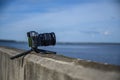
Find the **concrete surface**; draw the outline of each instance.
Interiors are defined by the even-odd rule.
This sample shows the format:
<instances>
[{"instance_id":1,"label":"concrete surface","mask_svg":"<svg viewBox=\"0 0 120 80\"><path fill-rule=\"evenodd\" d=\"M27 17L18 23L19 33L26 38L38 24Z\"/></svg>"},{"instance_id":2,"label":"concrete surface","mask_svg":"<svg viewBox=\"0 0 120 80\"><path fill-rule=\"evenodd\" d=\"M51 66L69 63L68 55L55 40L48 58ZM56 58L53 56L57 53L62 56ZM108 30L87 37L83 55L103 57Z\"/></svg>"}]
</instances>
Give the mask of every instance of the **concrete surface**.
<instances>
[{"instance_id":1,"label":"concrete surface","mask_svg":"<svg viewBox=\"0 0 120 80\"><path fill-rule=\"evenodd\" d=\"M107 64L103 64L94 62L77 59L71 58L66 57L61 55L47 54L43 54L32 52L23 58L23 57L18 58L13 60L10 59L11 56L18 54L24 51L25 50L21 50L12 48L4 47L0 47L0 80L120 80L120 66L111 65Z\"/></svg>"}]
</instances>

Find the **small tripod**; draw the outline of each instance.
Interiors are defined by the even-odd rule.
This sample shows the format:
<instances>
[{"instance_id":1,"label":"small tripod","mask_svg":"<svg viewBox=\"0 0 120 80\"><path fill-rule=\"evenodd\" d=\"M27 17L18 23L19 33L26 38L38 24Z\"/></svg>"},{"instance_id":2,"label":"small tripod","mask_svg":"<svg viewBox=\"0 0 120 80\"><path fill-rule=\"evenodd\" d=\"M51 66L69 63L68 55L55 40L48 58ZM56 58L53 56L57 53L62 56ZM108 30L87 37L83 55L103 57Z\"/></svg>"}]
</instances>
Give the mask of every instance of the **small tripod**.
<instances>
[{"instance_id":1,"label":"small tripod","mask_svg":"<svg viewBox=\"0 0 120 80\"><path fill-rule=\"evenodd\" d=\"M35 53L40 53L41 52L47 54L56 54L56 52L46 50L40 49L39 50L36 46L36 48L31 48L31 49L24 52L11 57L10 59L14 59L28 54L33 51L37 52Z\"/></svg>"}]
</instances>

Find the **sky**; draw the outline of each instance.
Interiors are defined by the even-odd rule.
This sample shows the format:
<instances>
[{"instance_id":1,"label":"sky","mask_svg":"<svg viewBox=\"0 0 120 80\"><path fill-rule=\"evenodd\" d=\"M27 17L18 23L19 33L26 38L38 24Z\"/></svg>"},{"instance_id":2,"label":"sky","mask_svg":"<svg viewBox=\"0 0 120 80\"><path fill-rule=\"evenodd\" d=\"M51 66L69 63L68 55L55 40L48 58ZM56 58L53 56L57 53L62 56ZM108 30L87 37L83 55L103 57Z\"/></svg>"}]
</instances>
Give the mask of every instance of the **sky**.
<instances>
[{"instance_id":1,"label":"sky","mask_svg":"<svg viewBox=\"0 0 120 80\"><path fill-rule=\"evenodd\" d=\"M51 32L55 32L57 40L57 42L103 42L116 43L120 43L120 1L118 0L10 0L1 0L0 3L0 39L7 39L21 41L27 41L27 37L26 33L29 31L36 31L40 33Z\"/></svg>"}]
</instances>

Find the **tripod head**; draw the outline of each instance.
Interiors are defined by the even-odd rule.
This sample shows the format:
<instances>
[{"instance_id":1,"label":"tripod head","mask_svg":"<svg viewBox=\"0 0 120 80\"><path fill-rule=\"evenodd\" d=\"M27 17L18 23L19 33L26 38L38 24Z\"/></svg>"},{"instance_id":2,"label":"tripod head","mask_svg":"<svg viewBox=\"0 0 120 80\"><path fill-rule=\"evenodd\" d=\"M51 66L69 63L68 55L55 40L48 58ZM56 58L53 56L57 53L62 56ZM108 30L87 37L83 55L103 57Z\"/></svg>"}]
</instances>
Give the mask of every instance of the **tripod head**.
<instances>
[{"instance_id":1,"label":"tripod head","mask_svg":"<svg viewBox=\"0 0 120 80\"><path fill-rule=\"evenodd\" d=\"M27 32L28 39L29 47L31 47L31 49L24 52L11 57L10 59L14 59L28 54L32 51L36 52L37 53L47 53L48 54L49 53L56 54L56 52L46 50L40 49L38 49L38 46L44 46L55 45L56 44L56 40L55 33L51 32L52 33L48 33L38 34L38 33L34 31L29 31L31 32Z\"/></svg>"}]
</instances>

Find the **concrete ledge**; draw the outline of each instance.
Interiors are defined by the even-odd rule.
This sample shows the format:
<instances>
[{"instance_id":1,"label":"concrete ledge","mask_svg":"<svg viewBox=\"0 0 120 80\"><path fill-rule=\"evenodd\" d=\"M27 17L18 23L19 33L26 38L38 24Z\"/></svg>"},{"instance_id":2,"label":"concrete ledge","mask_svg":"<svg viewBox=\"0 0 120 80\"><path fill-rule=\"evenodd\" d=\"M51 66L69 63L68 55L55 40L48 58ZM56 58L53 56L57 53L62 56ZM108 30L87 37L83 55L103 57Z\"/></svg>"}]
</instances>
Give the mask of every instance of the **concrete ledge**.
<instances>
[{"instance_id":1,"label":"concrete ledge","mask_svg":"<svg viewBox=\"0 0 120 80\"><path fill-rule=\"evenodd\" d=\"M61 55L45 54L38 54L34 52L32 52L23 58L18 58L14 60L10 60L10 57L16 54L18 54L24 51L25 50L21 50L12 48L4 47L0 47L0 80L120 80L120 66L111 65L107 64L103 64L94 62L77 59L71 58L66 57Z\"/></svg>"}]
</instances>

